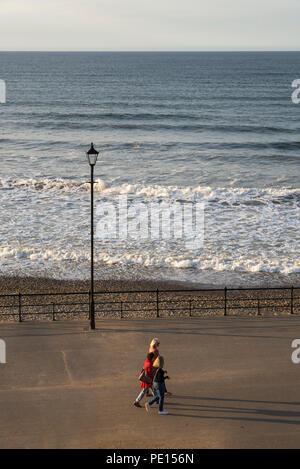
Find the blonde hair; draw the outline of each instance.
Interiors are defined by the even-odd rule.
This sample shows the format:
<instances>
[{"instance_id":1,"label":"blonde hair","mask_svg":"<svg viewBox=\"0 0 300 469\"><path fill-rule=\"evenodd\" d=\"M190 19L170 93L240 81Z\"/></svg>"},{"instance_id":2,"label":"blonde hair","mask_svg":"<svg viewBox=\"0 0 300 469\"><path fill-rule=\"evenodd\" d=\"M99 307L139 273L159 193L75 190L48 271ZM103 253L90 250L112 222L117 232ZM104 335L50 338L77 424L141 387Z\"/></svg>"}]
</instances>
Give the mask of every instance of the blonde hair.
<instances>
[{"instance_id":1,"label":"blonde hair","mask_svg":"<svg viewBox=\"0 0 300 469\"><path fill-rule=\"evenodd\" d=\"M157 338L153 338L150 344L150 347L153 347L159 343L159 339Z\"/></svg>"},{"instance_id":2,"label":"blonde hair","mask_svg":"<svg viewBox=\"0 0 300 469\"><path fill-rule=\"evenodd\" d=\"M163 368L164 364L164 358L162 356L158 356L155 360L153 364L153 367L159 368Z\"/></svg>"}]
</instances>

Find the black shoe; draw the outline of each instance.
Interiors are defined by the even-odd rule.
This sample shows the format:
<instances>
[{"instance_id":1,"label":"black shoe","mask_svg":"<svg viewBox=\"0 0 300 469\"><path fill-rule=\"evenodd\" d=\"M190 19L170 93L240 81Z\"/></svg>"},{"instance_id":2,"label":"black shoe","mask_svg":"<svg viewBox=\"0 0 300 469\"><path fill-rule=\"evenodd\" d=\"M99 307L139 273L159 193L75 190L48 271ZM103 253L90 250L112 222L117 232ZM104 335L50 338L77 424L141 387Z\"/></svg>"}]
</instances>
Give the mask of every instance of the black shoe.
<instances>
[{"instance_id":1,"label":"black shoe","mask_svg":"<svg viewBox=\"0 0 300 469\"><path fill-rule=\"evenodd\" d=\"M141 408L142 407L139 403L138 401L134 401L133 405L136 407Z\"/></svg>"}]
</instances>

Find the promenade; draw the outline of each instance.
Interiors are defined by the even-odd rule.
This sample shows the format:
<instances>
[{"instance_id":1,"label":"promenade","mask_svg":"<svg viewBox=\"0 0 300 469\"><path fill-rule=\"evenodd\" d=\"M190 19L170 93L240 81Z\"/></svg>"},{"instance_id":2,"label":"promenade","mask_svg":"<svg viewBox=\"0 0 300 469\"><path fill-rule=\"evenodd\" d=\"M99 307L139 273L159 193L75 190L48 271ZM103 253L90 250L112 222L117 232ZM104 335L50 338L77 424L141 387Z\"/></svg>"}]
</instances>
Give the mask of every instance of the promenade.
<instances>
[{"instance_id":1,"label":"promenade","mask_svg":"<svg viewBox=\"0 0 300 469\"><path fill-rule=\"evenodd\" d=\"M89 331L87 322L66 322L0 324L0 338L6 341L7 364L0 364L0 448L300 448L300 365L291 363L292 340L300 337L300 318L295 316L282 318L238 318L226 317L206 319L195 318L136 320L97 320L97 331ZM150 340L159 336L161 354L165 357L166 367L171 378L167 385L174 395L166 399L165 409L169 411L169 416L159 416L155 404L148 415L143 409L134 408L132 404L139 391L138 373L142 366Z\"/></svg>"}]
</instances>

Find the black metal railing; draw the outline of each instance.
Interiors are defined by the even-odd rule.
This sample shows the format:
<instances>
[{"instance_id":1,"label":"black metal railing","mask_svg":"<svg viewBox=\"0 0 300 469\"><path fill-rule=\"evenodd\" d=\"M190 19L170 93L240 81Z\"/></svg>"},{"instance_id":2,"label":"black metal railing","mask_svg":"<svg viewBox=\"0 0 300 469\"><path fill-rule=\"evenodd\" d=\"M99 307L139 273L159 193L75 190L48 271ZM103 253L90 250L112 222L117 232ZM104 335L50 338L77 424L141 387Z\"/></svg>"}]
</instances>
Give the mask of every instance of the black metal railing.
<instances>
[{"instance_id":1,"label":"black metal railing","mask_svg":"<svg viewBox=\"0 0 300 469\"><path fill-rule=\"evenodd\" d=\"M231 316L254 315L258 316L275 315L292 315L300 313L300 287L230 289L225 287L224 289L206 289L160 290L95 292L95 319L106 318L145 318L182 317ZM40 320L89 319L89 292L20 293L19 294L0 294L0 321L13 321Z\"/></svg>"}]
</instances>

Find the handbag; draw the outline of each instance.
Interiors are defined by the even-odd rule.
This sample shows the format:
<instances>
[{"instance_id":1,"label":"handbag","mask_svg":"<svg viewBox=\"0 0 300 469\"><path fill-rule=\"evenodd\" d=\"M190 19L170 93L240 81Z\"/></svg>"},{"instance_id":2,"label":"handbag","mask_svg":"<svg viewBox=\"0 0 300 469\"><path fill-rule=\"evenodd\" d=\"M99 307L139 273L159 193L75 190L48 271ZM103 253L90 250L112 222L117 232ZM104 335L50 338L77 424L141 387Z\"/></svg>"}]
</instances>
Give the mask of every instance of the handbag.
<instances>
[{"instance_id":1,"label":"handbag","mask_svg":"<svg viewBox=\"0 0 300 469\"><path fill-rule=\"evenodd\" d=\"M139 376L139 380L147 384L151 384L152 380L151 377L150 377L145 369L142 369Z\"/></svg>"}]
</instances>

